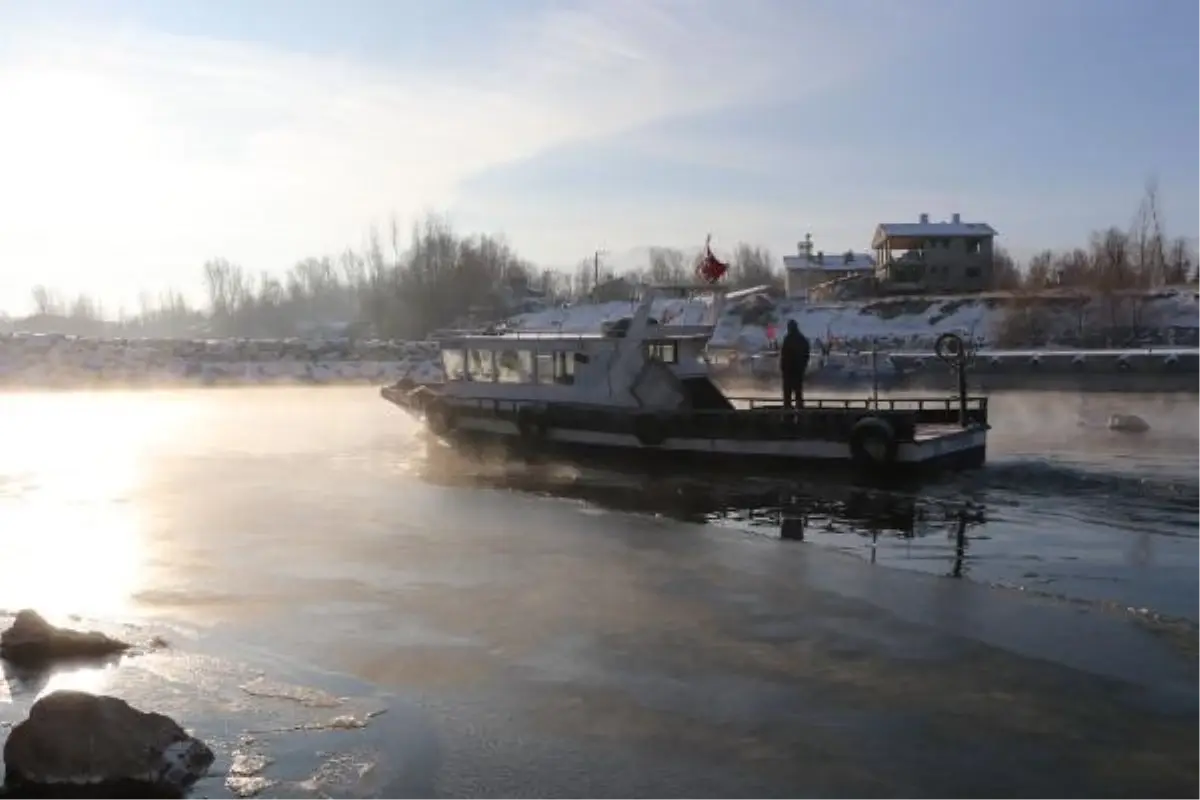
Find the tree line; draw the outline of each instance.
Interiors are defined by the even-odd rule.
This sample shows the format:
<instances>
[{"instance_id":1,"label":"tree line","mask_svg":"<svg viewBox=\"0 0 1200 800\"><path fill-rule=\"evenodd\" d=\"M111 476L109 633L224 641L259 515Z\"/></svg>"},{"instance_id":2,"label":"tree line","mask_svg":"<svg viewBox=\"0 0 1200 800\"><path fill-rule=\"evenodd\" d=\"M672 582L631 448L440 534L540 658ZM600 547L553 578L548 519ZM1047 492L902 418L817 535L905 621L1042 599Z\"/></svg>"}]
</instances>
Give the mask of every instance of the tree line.
<instances>
[{"instance_id":1,"label":"tree line","mask_svg":"<svg viewBox=\"0 0 1200 800\"><path fill-rule=\"evenodd\" d=\"M606 297L606 286L644 283L686 283L694 280L695 257L671 247L650 247L645 267L616 274L594 255L580 260L574 270L540 269L524 258L500 235L459 235L444 218L431 216L413 226L405 240L395 222L385 236L373 230L364 249L302 260L282 275L251 271L220 257L203 264L204 303L192 305L178 289L140 297L136 311L121 310L112 316L88 295L67 296L42 285L30 293L36 313L16 326L88 335L285 337L303 335L319 324L341 323L347 334L400 339L421 338L440 328L479 325L537 305L554 305ZM1023 266L998 246L994 253L993 289L1019 292L1063 288L1105 294L1195 281L1198 256L1189 240L1166 236L1154 185L1150 184L1129 229L1114 226L1093 233L1085 247L1037 253ZM783 270L769 249L743 242L734 246L726 282L732 289L765 284L783 290Z\"/></svg>"},{"instance_id":2,"label":"tree line","mask_svg":"<svg viewBox=\"0 0 1200 800\"><path fill-rule=\"evenodd\" d=\"M1044 250L1033 255L1022 271L1011 263L996 272L1004 288L1034 290L1058 287L1093 291L1101 294L1182 284L1195 280L1198 261L1194 243L1183 237L1169 237L1165 230L1155 183L1149 182L1130 226L1126 230L1116 225L1092 233L1087 245L1061 251ZM1002 258L1012 261L1005 253Z\"/></svg>"}]
</instances>

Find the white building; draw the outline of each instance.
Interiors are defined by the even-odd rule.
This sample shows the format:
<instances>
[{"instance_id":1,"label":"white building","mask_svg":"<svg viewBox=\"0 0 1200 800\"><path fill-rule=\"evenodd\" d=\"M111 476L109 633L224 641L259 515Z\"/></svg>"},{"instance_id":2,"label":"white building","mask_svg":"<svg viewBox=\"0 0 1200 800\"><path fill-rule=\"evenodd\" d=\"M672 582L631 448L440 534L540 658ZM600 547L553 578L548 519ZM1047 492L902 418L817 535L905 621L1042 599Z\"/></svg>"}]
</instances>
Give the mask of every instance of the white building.
<instances>
[{"instance_id":1,"label":"white building","mask_svg":"<svg viewBox=\"0 0 1200 800\"><path fill-rule=\"evenodd\" d=\"M805 240L798 245L798 254L784 256L786 296L790 299L808 300L814 288L833 281L850 277L869 277L873 275L876 265L875 259L868 253L857 253L851 250L839 253L814 252L811 234L806 234Z\"/></svg>"}]
</instances>

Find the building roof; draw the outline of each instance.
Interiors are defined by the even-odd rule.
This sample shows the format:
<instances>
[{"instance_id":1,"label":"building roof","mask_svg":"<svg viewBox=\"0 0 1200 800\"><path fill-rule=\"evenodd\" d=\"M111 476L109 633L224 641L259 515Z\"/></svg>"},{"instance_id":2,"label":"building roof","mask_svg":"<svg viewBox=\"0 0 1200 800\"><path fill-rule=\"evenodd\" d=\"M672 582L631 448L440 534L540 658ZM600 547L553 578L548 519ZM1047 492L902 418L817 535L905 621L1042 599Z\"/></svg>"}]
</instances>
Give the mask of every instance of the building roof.
<instances>
[{"instance_id":1,"label":"building roof","mask_svg":"<svg viewBox=\"0 0 1200 800\"><path fill-rule=\"evenodd\" d=\"M819 270L833 272L839 272L851 270L872 270L875 266L875 259L868 253L857 253L851 252L833 253L825 252L822 260L818 253L813 253L811 257L804 255L790 255L782 257L784 265L787 270Z\"/></svg>"},{"instance_id":2,"label":"building roof","mask_svg":"<svg viewBox=\"0 0 1200 800\"><path fill-rule=\"evenodd\" d=\"M872 242L872 247L879 247L887 241L906 240L913 242L930 238L943 237L994 237L998 232L988 224L980 222L963 222L956 213L951 221L930 222L927 215L922 215L921 220L917 222L893 223L882 223L877 226ZM916 245L904 244L906 248Z\"/></svg>"}]
</instances>

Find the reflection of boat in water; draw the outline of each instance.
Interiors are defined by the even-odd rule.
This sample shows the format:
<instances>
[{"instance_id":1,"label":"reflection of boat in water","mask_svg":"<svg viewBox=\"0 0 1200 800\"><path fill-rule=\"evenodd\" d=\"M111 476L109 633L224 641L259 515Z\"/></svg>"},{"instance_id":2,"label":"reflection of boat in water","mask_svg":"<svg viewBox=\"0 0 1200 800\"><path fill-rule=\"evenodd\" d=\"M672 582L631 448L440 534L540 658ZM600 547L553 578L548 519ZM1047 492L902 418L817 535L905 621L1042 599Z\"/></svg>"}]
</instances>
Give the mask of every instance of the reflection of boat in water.
<instances>
[{"instance_id":1,"label":"reflection of boat in water","mask_svg":"<svg viewBox=\"0 0 1200 800\"><path fill-rule=\"evenodd\" d=\"M435 484L513 491L578 501L609 511L654 515L692 524L718 524L795 541L838 535L866 541L874 561L874 548L880 537L903 540L939 536L954 540L956 562L950 574L958 574L966 550L968 528L985 523L981 506L929 495L880 490L874 487L834 481L796 481L766 477L732 478L726 473L684 468L667 473L641 469L619 471L581 467L561 462L534 465L507 461L481 462L465 459L456 450L431 444L421 467L420 477Z\"/></svg>"},{"instance_id":2,"label":"reflection of boat in water","mask_svg":"<svg viewBox=\"0 0 1200 800\"><path fill-rule=\"evenodd\" d=\"M985 461L988 425L986 397L968 397L964 388L958 399L869 400L858 398L812 400L795 410L757 399L729 397L712 381L703 351L713 329L711 325L667 326L649 319L653 294L649 291L628 324L600 334L524 333L464 335L440 342L445 382L438 384L399 383L381 390L385 399L423 419L433 433L452 444L473 448L494 446L524 454L588 456L602 455L665 460L672 465L698 456L707 462L741 460L756 464L845 466L875 475L908 475L923 468L974 467Z\"/></svg>"}]
</instances>

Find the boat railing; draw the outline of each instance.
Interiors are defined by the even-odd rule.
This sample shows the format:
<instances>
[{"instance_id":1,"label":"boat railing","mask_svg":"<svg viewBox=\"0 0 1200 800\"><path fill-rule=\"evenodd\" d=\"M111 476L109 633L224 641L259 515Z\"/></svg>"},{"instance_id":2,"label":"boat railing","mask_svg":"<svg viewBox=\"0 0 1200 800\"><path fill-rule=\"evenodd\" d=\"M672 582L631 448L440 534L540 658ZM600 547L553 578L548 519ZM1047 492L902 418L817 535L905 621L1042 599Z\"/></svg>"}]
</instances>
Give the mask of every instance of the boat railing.
<instances>
[{"instance_id":1,"label":"boat railing","mask_svg":"<svg viewBox=\"0 0 1200 800\"><path fill-rule=\"evenodd\" d=\"M846 409L885 410L894 411L959 410L960 400L956 397L936 398L821 398L805 399L800 406L804 409ZM752 410L761 409L781 409L783 404L780 400L758 397L728 397L730 401L736 405L740 404ZM967 410L987 412L988 398L984 396L967 397Z\"/></svg>"},{"instance_id":2,"label":"boat railing","mask_svg":"<svg viewBox=\"0 0 1200 800\"><path fill-rule=\"evenodd\" d=\"M498 330L494 332L483 332L477 331L444 336L438 341L447 342L462 340L468 340L486 343L509 341L619 341L625 336L599 331L569 331L565 332L551 328ZM711 335L713 326L700 324L694 325L666 325L652 326L648 328L645 338L657 340L698 339L708 339Z\"/></svg>"},{"instance_id":3,"label":"boat railing","mask_svg":"<svg viewBox=\"0 0 1200 800\"><path fill-rule=\"evenodd\" d=\"M912 398L817 398L804 400L800 407L807 412L859 411L909 417L917 424L959 424L965 426L973 424L988 424L988 398L984 396L966 396L968 397ZM781 402L761 398L729 398L735 405L740 404L756 413L780 413L793 414L797 411L783 409Z\"/></svg>"}]
</instances>

